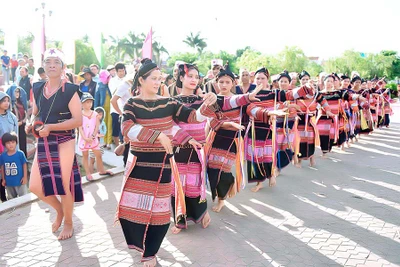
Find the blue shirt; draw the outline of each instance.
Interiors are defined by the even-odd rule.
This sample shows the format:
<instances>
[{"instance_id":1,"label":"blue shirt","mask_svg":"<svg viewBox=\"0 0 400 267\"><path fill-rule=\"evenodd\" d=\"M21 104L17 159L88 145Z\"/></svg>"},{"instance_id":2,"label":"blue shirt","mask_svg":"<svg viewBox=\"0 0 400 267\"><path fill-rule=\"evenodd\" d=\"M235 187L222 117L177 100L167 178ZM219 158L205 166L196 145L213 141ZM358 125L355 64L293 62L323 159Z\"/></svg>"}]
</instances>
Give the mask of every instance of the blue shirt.
<instances>
[{"instance_id":1,"label":"blue shirt","mask_svg":"<svg viewBox=\"0 0 400 267\"><path fill-rule=\"evenodd\" d=\"M104 120L103 120L100 125L99 128L99 134L104 135L106 135L107 131L107 128L105 123ZM101 137L100 140L100 144L104 145L104 137Z\"/></svg>"},{"instance_id":2,"label":"blue shirt","mask_svg":"<svg viewBox=\"0 0 400 267\"><path fill-rule=\"evenodd\" d=\"M8 155L7 152L3 152L0 156L0 163L1 165L4 169L5 178L6 182L6 186L20 186L21 184L21 180L24 176L23 167L27 162L27 160L23 152L19 150L17 150L12 156Z\"/></svg>"},{"instance_id":3,"label":"blue shirt","mask_svg":"<svg viewBox=\"0 0 400 267\"><path fill-rule=\"evenodd\" d=\"M8 56L3 55L2 57L1 55L1 58L3 61L2 67L6 68L6 64L7 66L10 62L10 57Z\"/></svg>"},{"instance_id":4,"label":"blue shirt","mask_svg":"<svg viewBox=\"0 0 400 267\"><path fill-rule=\"evenodd\" d=\"M81 91L84 92L89 92L89 86L85 85L84 84L81 88Z\"/></svg>"}]
</instances>

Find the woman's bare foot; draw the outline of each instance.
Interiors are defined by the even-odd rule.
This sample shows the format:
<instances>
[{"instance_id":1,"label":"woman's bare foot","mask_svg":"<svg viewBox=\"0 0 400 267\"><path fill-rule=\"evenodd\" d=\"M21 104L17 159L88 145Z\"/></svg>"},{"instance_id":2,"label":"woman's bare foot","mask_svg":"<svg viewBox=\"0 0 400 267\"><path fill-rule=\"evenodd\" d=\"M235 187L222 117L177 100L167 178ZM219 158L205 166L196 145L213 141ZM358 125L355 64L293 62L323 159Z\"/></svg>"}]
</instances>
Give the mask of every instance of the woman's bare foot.
<instances>
[{"instance_id":1,"label":"woman's bare foot","mask_svg":"<svg viewBox=\"0 0 400 267\"><path fill-rule=\"evenodd\" d=\"M64 240L68 239L72 237L74 232L73 225L69 223L65 223L64 221L64 226L62 231L58 237L58 240Z\"/></svg>"},{"instance_id":2,"label":"woman's bare foot","mask_svg":"<svg viewBox=\"0 0 400 267\"><path fill-rule=\"evenodd\" d=\"M202 226L204 229L208 227L211 221L210 215L209 215L208 211L207 211L202 220Z\"/></svg>"},{"instance_id":3,"label":"woman's bare foot","mask_svg":"<svg viewBox=\"0 0 400 267\"><path fill-rule=\"evenodd\" d=\"M173 234L177 234L181 232L181 229L175 226L174 225L171 229L171 230Z\"/></svg>"},{"instance_id":4,"label":"woman's bare foot","mask_svg":"<svg viewBox=\"0 0 400 267\"><path fill-rule=\"evenodd\" d=\"M274 187L276 184L276 177L275 176L271 176L271 178L269 180L269 187ZM278 171L276 176L280 175L279 174L279 173Z\"/></svg>"},{"instance_id":5,"label":"woman's bare foot","mask_svg":"<svg viewBox=\"0 0 400 267\"><path fill-rule=\"evenodd\" d=\"M352 147L351 146L349 142L347 141L346 143L348 148Z\"/></svg>"},{"instance_id":6,"label":"woman's bare foot","mask_svg":"<svg viewBox=\"0 0 400 267\"><path fill-rule=\"evenodd\" d=\"M298 168L302 168L302 160L301 159L297 159L297 162L295 162L295 166Z\"/></svg>"},{"instance_id":7,"label":"woman's bare foot","mask_svg":"<svg viewBox=\"0 0 400 267\"><path fill-rule=\"evenodd\" d=\"M341 146L341 150L344 151L345 149L344 142Z\"/></svg>"},{"instance_id":8,"label":"woman's bare foot","mask_svg":"<svg viewBox=\"0 0 400 267\"><path fill-rule=\"evenodd\" d=\"M224 200L219 199L218 202L219 203L212 208L213 211L218 213L219 212L220 212L223 207L225 204L224 205Z\"/></svg>"},{"instance_id":9,"label":"woman's bare foot","mask_svg":"<svg viewBox=\"0 0 400 267\"><path fill-rule=\"evenodd\" d=\"M263 186L261 182L258 182L256 186L252 188L251 189L252 192L258 192L262 187L263 189Z\"/></svg>"},{"instance_id":10,"label":"woman's bare foot","mask_svg":"<svg viewBox=\"0 0 400 267\"><path fill-rule=\"evenodd\" d=\"M57 212L57 216L55 220L52 225L52 232L55 233L60 227L62 223L64 216L63 212L61 211L62 212Z\"/></svg>"},{"instance_id":11,"label":"woman's bare foot","mask_svg":"<svg viewBox=\"0 0 400 267\"><path fill-rule=\"evenodd\" d=\"M310 167L314 167L316 164L316 162L314 156L311 156L310 159Z\"/></svg>"},{"instance_id":12,"label":"woman's bare foot","mask_svg":"<svg viewBox=\"0 0 400 267\"><path fill-rule=\"evenodd\" d=\"M152 260L144 262L143 265L145 267L155 267L157 263L157 262L156 258L153 258Z\"/></svg>"}]
</instances>

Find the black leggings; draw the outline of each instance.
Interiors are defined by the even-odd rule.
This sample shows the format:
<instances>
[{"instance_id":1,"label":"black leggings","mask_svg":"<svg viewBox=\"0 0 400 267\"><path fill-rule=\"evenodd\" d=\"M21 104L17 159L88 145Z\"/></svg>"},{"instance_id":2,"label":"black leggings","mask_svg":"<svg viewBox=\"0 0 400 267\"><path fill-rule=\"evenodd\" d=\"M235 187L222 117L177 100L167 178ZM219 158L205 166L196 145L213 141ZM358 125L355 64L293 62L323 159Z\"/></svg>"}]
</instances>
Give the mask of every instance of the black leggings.
<instances>
[{"instance_id":1,"label":"black leggings","mask_svg":"<svg viewBox=\"0 0 400 267\"><path fill-rule=\"evenodd\" d=\"M0 197L2 202L8 201L7 200L6 195L6 191L4 186L0 183Z\"/></svg>"}]
</instances>

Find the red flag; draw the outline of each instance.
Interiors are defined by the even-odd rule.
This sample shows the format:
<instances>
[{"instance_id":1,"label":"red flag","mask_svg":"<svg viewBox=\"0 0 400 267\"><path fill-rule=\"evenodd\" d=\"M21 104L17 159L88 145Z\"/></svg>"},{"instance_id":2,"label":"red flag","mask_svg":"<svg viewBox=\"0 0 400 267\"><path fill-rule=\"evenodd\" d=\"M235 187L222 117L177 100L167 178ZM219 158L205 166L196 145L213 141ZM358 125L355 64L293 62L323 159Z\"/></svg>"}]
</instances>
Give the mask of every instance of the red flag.
<instances>
[{"instance_id":1,"label":"red flag","mask_svg":"<svg viewBox=\"0 0 400 267\"><path fill-rule=\"evenodd\" d=\"M146 58L152 59L152 27L147 35L142 47L142 57L143 59Z\"/></svg>"}]
</instances>

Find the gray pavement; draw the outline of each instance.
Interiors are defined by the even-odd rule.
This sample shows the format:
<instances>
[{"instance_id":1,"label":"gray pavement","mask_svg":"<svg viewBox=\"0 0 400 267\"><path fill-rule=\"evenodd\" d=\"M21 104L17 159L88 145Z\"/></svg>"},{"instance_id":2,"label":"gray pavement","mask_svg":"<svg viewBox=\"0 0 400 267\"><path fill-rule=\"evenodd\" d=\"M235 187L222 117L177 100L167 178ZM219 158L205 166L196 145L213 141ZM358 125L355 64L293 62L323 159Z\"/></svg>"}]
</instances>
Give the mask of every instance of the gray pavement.
<instances>
[{"instance_id":1,"label":"gray pavement","mask_svg":"<svg viewBox=\"0 0 400 267\"><path fill-rule=\"evenodd\" d=\"M345 152L335 150L327 160L318 159L316 168L309 168L304 161L302 170L289 165L281 174L276 187L263 189L257 193L250 192L250 184L233 199L229 199L225 208L218 214L211 212L212 201L208 201L212 222L207 230L192 224L178 235L168 234L158 254L158 266L377 266L400 266L400 124L392 124L389 129L376 130L374 134L364 137ZM51 221L55 216L54 212L46 213L47 205L42 202L35 202L0 215L0 266L141 266L139 252L127 249L120 225L112 226L122 179L120 175L89 184L85 189L85 203L76 206L74 220L76 233L72 239L60 242L51 231Z\"/></svg>"}]
</instances>

